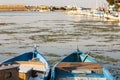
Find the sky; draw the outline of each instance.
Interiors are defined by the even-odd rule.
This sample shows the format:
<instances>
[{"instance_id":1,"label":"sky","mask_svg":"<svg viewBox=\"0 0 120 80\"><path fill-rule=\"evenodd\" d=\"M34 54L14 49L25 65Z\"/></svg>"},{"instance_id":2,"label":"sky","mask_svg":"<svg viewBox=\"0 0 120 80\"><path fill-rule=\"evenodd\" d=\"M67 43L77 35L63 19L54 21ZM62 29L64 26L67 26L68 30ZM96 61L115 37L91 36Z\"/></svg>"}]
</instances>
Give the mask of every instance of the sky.
<instances>
[{"instance_id":1,"label":"sky","mask_svg":"<svg viewBox=\"0 0 120 80\"><path fill-rule=\"evenodd\" d=\"M34 5L45 5L52 6L50 5L57 6L65 6L69 5L73 6L74 5L80 7L87 7L94 8L95 6L95 8L100 6L104 6L108 4L107 3L106 0L0 0L0 4L19 4Z\"/></svg>"}]
</instances>

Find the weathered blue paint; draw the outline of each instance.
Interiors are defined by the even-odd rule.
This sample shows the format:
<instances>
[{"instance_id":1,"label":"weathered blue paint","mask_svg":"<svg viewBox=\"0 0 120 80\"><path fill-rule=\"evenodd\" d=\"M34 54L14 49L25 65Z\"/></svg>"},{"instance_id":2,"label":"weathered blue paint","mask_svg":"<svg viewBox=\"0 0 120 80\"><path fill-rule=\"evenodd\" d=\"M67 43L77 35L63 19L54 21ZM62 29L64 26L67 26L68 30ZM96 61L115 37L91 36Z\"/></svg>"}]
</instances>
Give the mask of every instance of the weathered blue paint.
<instances>
[{"instance_id":1,"label":"weathered blue paint","mask_svg":"<svg viewBox=\"0 0 120 80\"><path fill-rule=\"evenodd\" d=\"M108 80L114 80L113 76L112 76L108 70L104 67L103 68L103 73L107 79Z\"/></svg>"},{"instance_id":2,"label":"weathered blue paint","mask_svg":"<svg viewBox=\"0 0 120 80\"><path fill-rule=\"evenodd\" d=\"M36 50L33 51L24 53L10 59L6 60L2 62L1 63L1 64L4 63L12 62L17 61L28 61L32 59L34 56L34 58L38 58L40 62L42 62L46 64L45 66L47 70L47 71L45 75L43 80L47 80L50 75L49 76L50 72L50 65L45 57Z\"/></svg>"},{"instance_id":3,"label":"weathered blue paint","mask_svg":"<svg viewBox=\"0 0 120 80\"><path fill-rule=\"evenodd\" d=\"M83 62L84 59L86 56L86 60L84 62L97 62L94 58L91 57L86 55L86 54L82 52L78 49L76 49L78 50L74 52L65 57L53 66L51 73L51 80L56 80L56 76L65 76L72 77L76 77L77 74L75 73L63 72L65 73L61 72L56 72L56 66L61 62ZM114 80L112 75L108 72L108 70L103 67L102 71L103 69L103 73L101 74L87 74L86 72L86 77L95 77L106 78L106 80Z\"/></svg>"}]
</instances>

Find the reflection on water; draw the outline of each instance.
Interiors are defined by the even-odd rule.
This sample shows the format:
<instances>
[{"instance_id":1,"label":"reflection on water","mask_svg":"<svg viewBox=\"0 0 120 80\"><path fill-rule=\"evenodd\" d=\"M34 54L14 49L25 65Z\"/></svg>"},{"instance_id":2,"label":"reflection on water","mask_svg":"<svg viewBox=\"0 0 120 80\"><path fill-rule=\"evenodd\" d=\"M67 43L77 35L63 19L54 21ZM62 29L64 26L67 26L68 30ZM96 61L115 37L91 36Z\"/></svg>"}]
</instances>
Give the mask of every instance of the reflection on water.
<instances>
[{"instance_id":1,"label":"reflection on water","mask_svg":"<svg viewBox=\"0 0 120 80\"><path fill-rule=\"evenodd\" d=\"M33 45L36 44L40 45L39 46L39 50L43 53L51 53L63 55L67 54L75 50L77 45L79 46L80 50L83 50L81 51L85 52L89 51L97 53L98 52L110 57L117 58L119 59L120 55L119 53L120 49L120 27L118 23L116 22L109 22L105 21L102 19L89 17L81 16L77 16L65 15L64 13L58 12L48 12L44 13L36 12L8 12L2 13L1 11L0 16L0 53L9 52L19 53L29 51L31 50Z\"/></svg>"},{"instance_id":2,"label":"reflection on water","mask_svg":"<svg viewBox=\"0 0 120 80\"><path fill-rule=\"evenodd\" d=\"M104 21L101 19L94 18L96 19L94 19L89 17L79 16L73 16L65 15L64 13L56 12L39 13L37 12L5 12L5 15L4 13L0 13L0 46L1 52L7 51L11 52L11 50L18 53L19 53L20 48L22 52L26 51L24 49L30 48L33 44L39 44L41 49L44 48L46 49L48 47L48 49L50 49L51 46L55 46L53 47L56 48L60 46L62 46L61 49L65 49L64 48L69 51L70 47L72 50L76 49L76 45L78 45L80 49L81 49L84 51L102 51L102 53L104 53L108 52L112 54L115 52L116 53L120 51L119 49L120 45L119 38L120 40L120 28L117 22L110 22ZM55 50L48 50L48 51L57 53L55 52L59 53ZM48 44L49 42L49 46L45 45Z\"/></svg>"},{"instance_id":3,"label":"reflection on water","mask_svg":"<svg viewBox=\"0 0 120 80\"><path fill-rule=\"evenodd\" d=\"M115 53L120 51L119 49L120 43L119 41L120 37L119 33L120 29L120 28L117 22L110 22L104 21L101 19L99 19L95 18L95 19L82 16L73 16L65 15L64 13L56 12L39 13L37 12L7 12L3 13L0 13L0 36L1 52L11 49L19 53L19 48L27 48L31 46L35 43L39 44L40 46L44 46L49 43L49 47L51 46L60 47L56 45L59 45L67 47L71 46L71 49L75 49L76 44L79 45L80 49L83 48L84 48L84 50L92 51L96 50L96 49L101 51L108 52L115 51ZM15 48L15 50L14 50L11 48ZM56 51L55 49L53 52ZM65 48L63 47L62 47L63 49ZM69 42L69 46L68 44Z\"/></svg>"}]
</instances>

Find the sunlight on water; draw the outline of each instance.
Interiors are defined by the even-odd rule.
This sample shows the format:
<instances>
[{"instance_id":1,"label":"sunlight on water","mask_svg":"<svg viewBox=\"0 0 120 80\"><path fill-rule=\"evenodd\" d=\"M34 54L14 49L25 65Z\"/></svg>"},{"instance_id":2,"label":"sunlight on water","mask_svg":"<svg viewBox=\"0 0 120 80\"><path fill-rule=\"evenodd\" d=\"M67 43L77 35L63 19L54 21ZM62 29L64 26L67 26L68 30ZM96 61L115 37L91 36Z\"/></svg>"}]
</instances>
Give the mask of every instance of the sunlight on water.
<instances>
[{"instance_id":1,"label":"sunlight on water","mask_svg":"<svg viewBox=\"0 0 120 80\"><path fill-rule=\"evenodd\" d=\"M104 52L101 53L109 52L108 51L112 50L116 52L120 52L119 51L118 47L120 47L120 41L119 43L120 35L119 37L120 31L119 33L120 28L117 22L111 22L103 21L102 19L80 16L65 15L64 13L58 12L48 12L44 13L32 12L5 12L5 15L4 13L0 13L0 36L1 52L6 52L6 49L11 52L11 51L19 53L19 49L21 53L22 52L26 51L23 49L28 49L29 51L30 46L32 49L33 44L37 44L40 45L40 49L43 49L42 45L43 46L47 47L48 46L44 46L49 43L49 50L51 46L55 46L55 48L59 47L58 44L61 45L65 44L63 45L65 46L60 48L62 49L62 48L67 50L66 52L69 51L69 47L70 45L72 50L76 49L76 45L78 45L81 50L86 51L93 51L96 49ZM56 50L57 49L49 51L54 53ZM112 51L111 55L113 53ZM68 44L69 42L69 46Z\"/></svg>"},{"instance_id":2,"label":"sunlight on water","mask_svg":"<svg viewBox=\"0 0 120 80\"><path fill-rule=\"evenodd\" d=\"M39 45L39 51L45 55L45 54L50 53L61 55L60 59L64 55L66 55L76 50L78 44L79 49L84 52L91 52L96 54L99 53L98 55L100 54L114 58L119 59L120 55L119 53L120 51L120 27L118 22L109 22L99 18L95 18L83 16L81 16L67 15L61 12L48 12L44 13L36 12L4 12L6 13L1 12L0 15L0 50L1 54L0 55L3 56L2 52L3 53L7 53L10 52L17 53L13 55L8 54L4 54L4 58L1 58L0 60L6 59L8 57L14 56L19 53L21 53L33 50L33 45L35 44Z\"/></svg>"}]
</instances>

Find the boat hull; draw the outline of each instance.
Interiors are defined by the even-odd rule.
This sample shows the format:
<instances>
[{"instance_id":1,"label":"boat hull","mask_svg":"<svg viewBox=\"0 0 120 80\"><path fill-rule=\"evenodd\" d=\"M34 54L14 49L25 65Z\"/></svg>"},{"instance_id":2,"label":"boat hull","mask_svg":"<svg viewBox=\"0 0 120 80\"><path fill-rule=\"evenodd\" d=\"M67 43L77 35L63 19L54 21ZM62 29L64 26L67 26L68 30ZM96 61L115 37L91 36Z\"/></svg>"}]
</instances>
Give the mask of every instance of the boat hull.
<instances>
[{"instance_id":1,"label":"boat hull","mask_svg":"<svg viewBox=\"0 0 120 80\"><path fill-rule=\"evenodd\" d=\"M53 66L51 73L51 80L74 80L78 79L83 80L97 80L95 79L102 80L113 80L113 78L111 74L109 73L107 69L106 69L93 58L87 55L79 50L76 51L65 57L60 61ZM95 66L96 65L98 66Z\"/></svg>"},{"instance_id":2,"label":"boat hull","mask_svg":"<svg viewBox=\"0 0 120 80\"><path fill-rule=\"evenodd\" d=\"M33 51L24 53L17 56L13 58L6 60L0 63L3 64L14 62L21 61L22 62L23 61L27 61L25 62L32 60L33 58L38 60L37 61L37 62L41 62L45 64L46 71L44 76L43 80L48 80L48 79L50 75L49 76L50 72L50 66L48 62L44 56L37 51L35 50Z\"/></svg>"}]
</instances>

